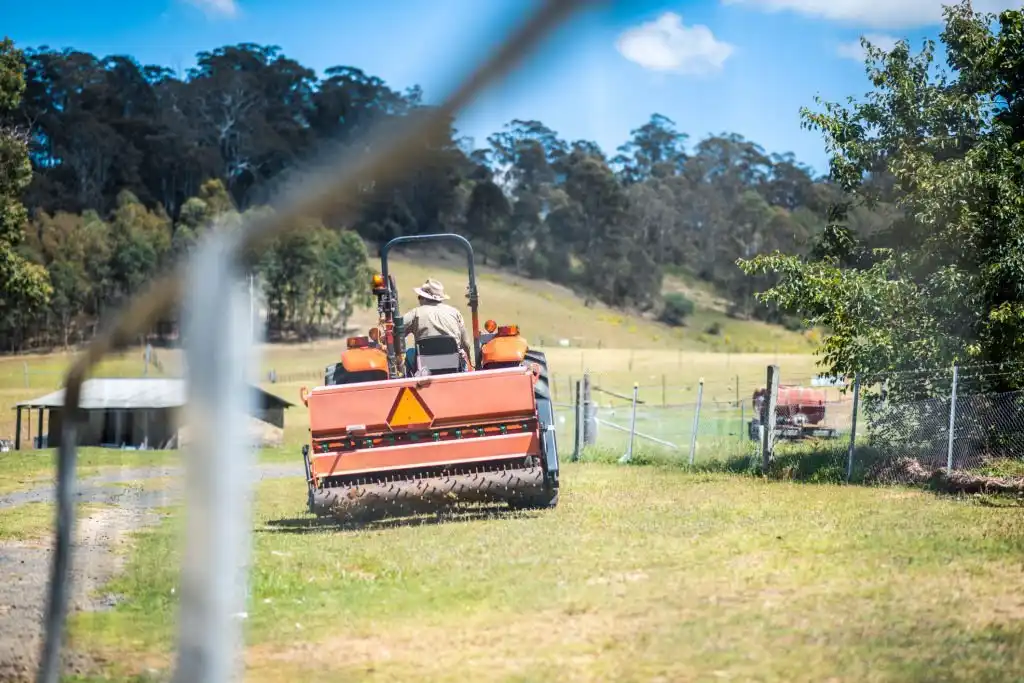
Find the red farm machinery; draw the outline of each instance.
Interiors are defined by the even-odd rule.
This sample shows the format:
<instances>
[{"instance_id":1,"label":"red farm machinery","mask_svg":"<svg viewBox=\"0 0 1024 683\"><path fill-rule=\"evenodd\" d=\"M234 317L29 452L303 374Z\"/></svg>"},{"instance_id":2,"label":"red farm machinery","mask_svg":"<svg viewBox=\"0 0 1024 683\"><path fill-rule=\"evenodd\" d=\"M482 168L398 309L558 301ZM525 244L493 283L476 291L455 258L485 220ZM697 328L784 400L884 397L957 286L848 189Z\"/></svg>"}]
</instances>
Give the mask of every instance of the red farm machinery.
<instances>
[{"instance_id":1,"label":"red farm machinery","mask_svg":"<svg viewBox=\"0 0 1024 683\"><path fill-rule=\"evenodd\" d=\"M466 238L453 234L396 237L381 248L381 272L372 278L372 290L378 300L379 322L366 336L349 338L339 362L326 368L324 385L301 393L309 410L310 443L303 448L311 513L351 520L370 515L414 514L461 502L500 502L516 508L551 508L557 505L559 463L545 354L530 348L516 325L498 325L491 319L480 330L473 250ZM456 340L445 337L422 339L416 345L415 368L406 367L405 339L395 277L388 271L388 254L395 245L434 243L453 243L466 252L468 271L467 297L470 309L475 361L472 368L463 368Z\"/></svg>"},{"instance_id":2,"label":"red farm machinery","mask_svg":"<svg viewBox=\"0 0 1024 683\"><path fill-rule=\"evenodd\" d=\"M822 424L826 418L827 394L825 390L791 385L781 385L778 391L775 432L777 438L793 440L808 438L836 438L839 434L836 428ZM753 398L754 418L748 423L749 435L752 440L759 439L761 425L765 422L768 392L764 387L754 391Z\"/></svg>"}]
</instances>

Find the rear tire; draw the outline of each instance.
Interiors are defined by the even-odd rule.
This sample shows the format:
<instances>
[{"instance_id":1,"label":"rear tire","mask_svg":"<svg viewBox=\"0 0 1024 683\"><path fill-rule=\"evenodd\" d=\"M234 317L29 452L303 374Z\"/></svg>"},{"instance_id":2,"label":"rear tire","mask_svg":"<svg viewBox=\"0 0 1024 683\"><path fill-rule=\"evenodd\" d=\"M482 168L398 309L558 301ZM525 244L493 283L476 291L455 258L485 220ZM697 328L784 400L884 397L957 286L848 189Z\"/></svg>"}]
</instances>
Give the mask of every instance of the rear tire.
<instances>
[{"instance_id":1,"label":"rear tire","mask_svg":"<svg viewBox=\"0 0 1024 683\"><path fill-rule=\"evenodd\" d=\"M539 378L535 386L535 397L541 430L542 456L544 460L545 481L543 490L531 496L510 503L511 509L549 509L557 506L559 498L559 463L553 406L551 401L548 370L546 357L543 352L528 350L525 356L525 362L538 364L541 370Z\"/></svg>"}]
</instances>

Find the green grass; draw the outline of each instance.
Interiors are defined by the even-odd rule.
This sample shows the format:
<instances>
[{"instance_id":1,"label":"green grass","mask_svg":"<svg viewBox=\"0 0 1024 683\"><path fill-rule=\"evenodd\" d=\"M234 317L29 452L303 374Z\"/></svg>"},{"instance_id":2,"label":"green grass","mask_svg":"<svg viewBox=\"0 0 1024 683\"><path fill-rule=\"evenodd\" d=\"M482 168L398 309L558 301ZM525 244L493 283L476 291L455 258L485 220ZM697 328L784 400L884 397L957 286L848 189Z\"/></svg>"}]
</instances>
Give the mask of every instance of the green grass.
<instances>
[{"instance_id":1,"label":"green grass","mask_svg":"<svg viewBox=\"0 0 1024 683\"><path fill-rule=\"evenodd\" d=\"M0 496L17 491L53 486L56 469L56 448L47 450L0 453ZM107 472L115 472L125 469L184 465L181 451L126 451L90 447L79 449L76 472L80 480ZM301 463L301 454L297 448L284 447L273 449L264 449L258 452L257 461L265 463ZM134 485L153 490L166 487L168 478L146 478L135 481ZM110 486L123 487L119 482ZM0 516L6 513L0 509Z\"/></svg>"},{"instance_id":2,"label":"green grass","mask_svg":"<svg viewBox=\"0 0 1024 683\"><path fill-rule=\"evenodd\" d=\"M1012 680L1024 662L1023 604L1015 588L1023 578L1024 520L1018 512L912 490L805 484L667 467L624 467L593 462L566 465L561 505L551 512L454 519L447 524L384 525L353 532L316 526L305 514L302 480L266 481L260 487L256 511L255 558L247 635L248 680L472 680L476 681L823 680ZM166 660L172 638L181 518L176 515L140 537L126 574L111 587L129 599L113 612L74 616L75 643L111 656L110 676L127 675Z\"/></svg>"},{"instance_id":3,"label":"green grass","mask_svg":"<svg viewBox=\"0 0 1024 683\"><path fill-rule=\"evenodd\" d=\"M55 507L52 503L44 502L31 502L0 511L0 541L22 541L39 540L52 534L55 517ZM76 505L76 517L80 519L85 517L106 507L102 504L88 503Z\"/></svg>"},{"instance_id":4,"label":"green grass","mask_svg":"<svg viewBox=\"0 0 1024 683\"><path fill-rule=\"evenodd\" d=\"M15 491L53 485L53 480L56 470L56 449L14 451L0 454L0 495ZM79 449L76 470L79 478L84 478L98 474L104 471L132 467L155 466L174 464L180 460L176 451L126 451L90 447Z\"/></svg>"}]
</instances>

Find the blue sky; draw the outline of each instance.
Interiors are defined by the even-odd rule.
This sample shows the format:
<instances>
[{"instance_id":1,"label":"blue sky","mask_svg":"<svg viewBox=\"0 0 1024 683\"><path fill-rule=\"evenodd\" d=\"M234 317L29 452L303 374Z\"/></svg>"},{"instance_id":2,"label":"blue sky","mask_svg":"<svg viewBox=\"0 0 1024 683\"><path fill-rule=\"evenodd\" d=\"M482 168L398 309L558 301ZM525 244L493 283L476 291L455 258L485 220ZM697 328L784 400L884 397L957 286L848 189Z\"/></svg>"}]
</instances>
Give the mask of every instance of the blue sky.
<instances>
[{"instance_id":1,"label":"blue sky","mask_svg":"<svg viewBox=\"0 0 1024 683\"><path fill-rule=\"evenodd\" d=\"M483 147L487 136L515 118L540 120L568 140L592 139L610 154L655 112L668 116L695 143L711 133L735 132L762 145L767 152L790 152L820 173L827 173L827 157L819 134L800 129L799 107L812 105L816 93L832 101L862 95L868 88L857 42L863 33L885 46L904 36L915 45L941 31L941 0L618 0L598 5L565 25L504 83L490 90L460 117L459 130ZM23 47L73 47L101 55L129 54L144 62L187 70L198 51L241 42L279 45L284 53L319 72L332 65L356 66L400 89L419 83L429 101L439 100L467 69L535 6L537 0L233 0L91 0L50 0L4 4L3 31ZM975 9L988 11L1021 6L1024 0L974 0Z\"/></svg>"}]
</instances>

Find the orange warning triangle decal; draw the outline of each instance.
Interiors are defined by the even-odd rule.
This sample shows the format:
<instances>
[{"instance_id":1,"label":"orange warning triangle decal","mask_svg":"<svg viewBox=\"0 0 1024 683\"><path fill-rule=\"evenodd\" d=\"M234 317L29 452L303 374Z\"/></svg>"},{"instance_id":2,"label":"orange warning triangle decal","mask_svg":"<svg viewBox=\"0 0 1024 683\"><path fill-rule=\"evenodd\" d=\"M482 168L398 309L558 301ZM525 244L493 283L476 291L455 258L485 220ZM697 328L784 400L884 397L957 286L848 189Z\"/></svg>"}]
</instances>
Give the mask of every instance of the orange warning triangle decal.
<instances>
[{"instance_id":1,"label":"orange warning triangle decal","mask_svg":"<svg viewBox=\"0 0 1024 683\"><path fill-rule=\"evenodd\" d=\"M405 387L400 390L387 421L390 427L429 426L433 420L433 416L418 393L413 388Z\"/></svg>"}]
</instances>

